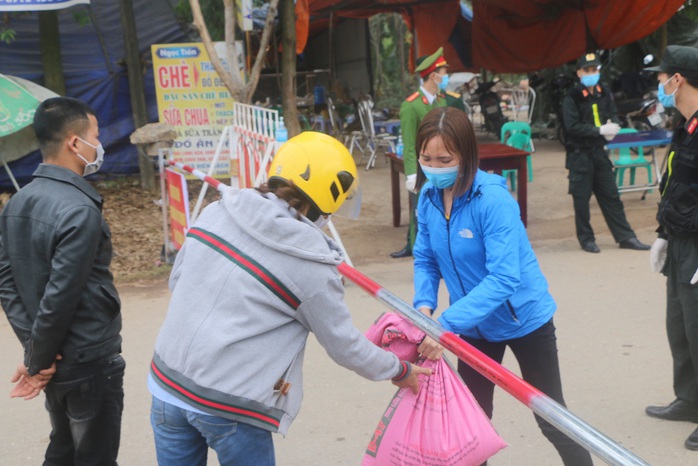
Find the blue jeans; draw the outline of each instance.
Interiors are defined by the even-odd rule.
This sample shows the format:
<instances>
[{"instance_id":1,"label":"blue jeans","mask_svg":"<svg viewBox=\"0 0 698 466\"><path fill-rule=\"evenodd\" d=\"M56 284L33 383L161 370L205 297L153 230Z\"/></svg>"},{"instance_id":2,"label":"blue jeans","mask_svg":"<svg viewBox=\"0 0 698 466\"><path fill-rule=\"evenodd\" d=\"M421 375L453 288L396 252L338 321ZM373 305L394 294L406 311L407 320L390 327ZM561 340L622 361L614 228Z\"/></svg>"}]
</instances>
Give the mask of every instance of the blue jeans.
<instances>
[{"instance_id":1,"label":"blue jeans","mask_svg":"<svg viewBox=\"0 0 698 466\"><path fill-rule=\"evenodd\" d=\"M102 465L107 466L116 465L119 446L124 394L123 385L125 362L121 355L117 354L88 363L69 365L58 363L56 372L45 390L46 397L45 406L49 414L52 428L49 444L46 451L44 466Z\"/></svg>"},{"instance_id":2,"label":"blue jeans","mask_svg":"<svg viewBox=\"0 0 698 466\"><path fill-rule=\"evenodd\" d=\"M151 411L151 423L154 434L158 464L162 466L206 466L209 447L215 451L221 466L275 466L275 460L273 443L271 432L243 423L216 416L196 413L177 407L153 397Z\"/></svg>"}]
</instances>

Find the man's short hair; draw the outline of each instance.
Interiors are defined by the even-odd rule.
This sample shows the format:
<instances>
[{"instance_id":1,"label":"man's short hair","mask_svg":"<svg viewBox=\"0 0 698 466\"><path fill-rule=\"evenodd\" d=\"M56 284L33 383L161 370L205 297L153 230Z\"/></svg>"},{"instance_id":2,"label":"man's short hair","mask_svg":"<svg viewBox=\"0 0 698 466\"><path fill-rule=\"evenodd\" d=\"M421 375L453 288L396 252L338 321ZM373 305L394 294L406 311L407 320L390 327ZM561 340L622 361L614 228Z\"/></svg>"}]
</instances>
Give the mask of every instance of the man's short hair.
<instances>
[{"instance_id":1,"label":"man's short hair","mask_svg":"<svg viewBox=\"0 0 698 466\"><path fill-rule=\"evenodd\" d=\"M36 110L33 121L34 128L42 153L45 157L54 155L57 148L69 132L73 132L77 134L83 134L89 128L89 115L96 116L94 110L88 105L77 99L69 97L55 97L43 101Z\"/></svg>"}]
</instances>

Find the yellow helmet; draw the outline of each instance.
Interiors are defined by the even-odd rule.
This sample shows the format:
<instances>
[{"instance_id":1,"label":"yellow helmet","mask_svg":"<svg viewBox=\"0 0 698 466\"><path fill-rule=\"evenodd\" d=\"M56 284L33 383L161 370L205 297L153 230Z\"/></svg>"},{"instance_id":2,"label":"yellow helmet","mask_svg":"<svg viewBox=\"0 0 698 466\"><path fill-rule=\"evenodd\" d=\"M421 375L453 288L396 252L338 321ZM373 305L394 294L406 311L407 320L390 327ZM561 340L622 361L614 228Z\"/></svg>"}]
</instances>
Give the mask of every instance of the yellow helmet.
<instances>
[{"instance_id":1,"label":"yellow helmet","mask_svg":"<svg viewBox=\"0 0 698 466\"><path fill-rule=\"evenodd\" d=\"M268 184L273 188L279 181L290 182L306 195L308 199L322 215L330 215L335 213L347 199L352 197L358 185L357 172L353 158L345 146L336 139L324 133L307 131L300 134L290 139L280 147L273 159L268 174Z\"/></svg>"}]
</instances>

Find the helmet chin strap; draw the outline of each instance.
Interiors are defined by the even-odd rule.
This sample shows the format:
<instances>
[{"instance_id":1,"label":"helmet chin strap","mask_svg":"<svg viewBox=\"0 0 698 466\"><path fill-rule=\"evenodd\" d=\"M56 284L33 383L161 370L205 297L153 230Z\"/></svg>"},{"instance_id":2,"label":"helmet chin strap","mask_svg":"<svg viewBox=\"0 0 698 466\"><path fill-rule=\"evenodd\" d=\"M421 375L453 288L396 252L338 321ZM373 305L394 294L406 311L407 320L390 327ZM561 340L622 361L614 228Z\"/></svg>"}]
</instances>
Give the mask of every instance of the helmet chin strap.
<instances>
[{"instance_id":1,"label":"helmet chin strap","mask_svg":"<svg viewBox=\"0 0 698 466\"><path fill-rule=\"evenodd\" d=\"M311 204L306 215L306 216L310 221L314 222L320 217L321 213L318 208Z\"/></svg>"}]
</instances>

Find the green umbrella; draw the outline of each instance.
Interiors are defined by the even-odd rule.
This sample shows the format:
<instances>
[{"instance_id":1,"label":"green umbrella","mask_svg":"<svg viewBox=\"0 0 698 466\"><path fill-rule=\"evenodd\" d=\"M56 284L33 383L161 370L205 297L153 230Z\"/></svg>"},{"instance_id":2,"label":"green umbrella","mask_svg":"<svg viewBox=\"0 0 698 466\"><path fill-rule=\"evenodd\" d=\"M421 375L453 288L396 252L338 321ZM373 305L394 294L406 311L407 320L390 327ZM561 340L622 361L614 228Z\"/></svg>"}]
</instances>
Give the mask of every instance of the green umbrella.
<instances>
[{"instance_id":1,"label":"green umbrella","mask_svg":"<svg viewBox=\"0 0 698 466\"><path fill-rule=\"evenodd\" d=\"M4 166L16 188L18 186L9 168L6 163L21 158L39 148L38 142L32 124L35 110L42 101L48 98L59 96L55 92L22 78L0 74L0 161Z\"/></svg>"},{"instance_id":2,"label":"green umbrella","mask_svg":"<svg viewBox=\"0 0 698 466\"><path fill-rule=\"evenodd\" d=\"M16 81L5 75L0 75L0 137L8 136L32 124L34 113L40 101L35 97L24 87Z\"/></svg>"}]
</instances>

